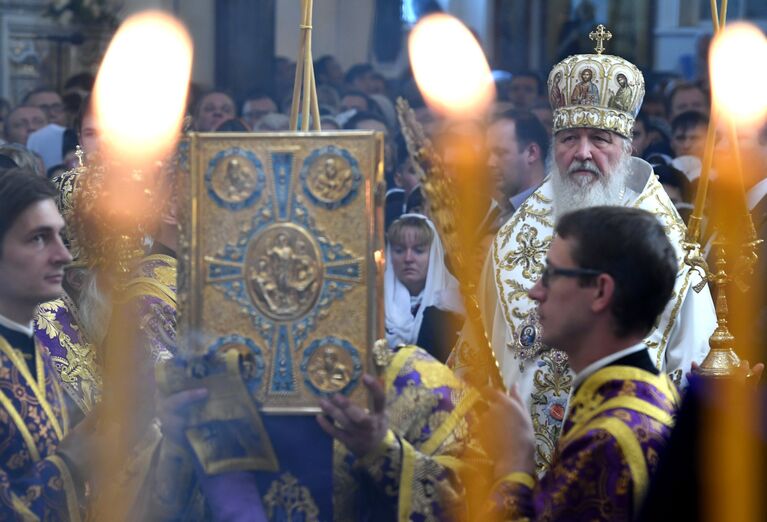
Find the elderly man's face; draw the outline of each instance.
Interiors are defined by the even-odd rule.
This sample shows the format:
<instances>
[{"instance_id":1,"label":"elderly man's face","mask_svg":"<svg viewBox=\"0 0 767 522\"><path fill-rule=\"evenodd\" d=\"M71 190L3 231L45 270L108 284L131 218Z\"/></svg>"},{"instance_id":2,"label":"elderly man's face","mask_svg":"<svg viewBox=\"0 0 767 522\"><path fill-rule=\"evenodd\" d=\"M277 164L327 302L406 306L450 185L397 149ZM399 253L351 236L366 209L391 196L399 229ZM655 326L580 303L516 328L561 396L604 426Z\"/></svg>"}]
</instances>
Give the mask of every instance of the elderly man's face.
<instances>
[{"instance_id":1,"label":"elderly man's face","mask_svg":"<svg viewBox=\"0 0 767 522\"><path fill-rule=\"evenodd\" d=\"M598 129L586 128L578 128L559 131L554 138L554 148L555 160L561 175L569 177L576 183L581 186L589 185L598 180L600 176L609 176L623 154L623 141L618 135L611 132Z\"/></svg>"}]
</instances>

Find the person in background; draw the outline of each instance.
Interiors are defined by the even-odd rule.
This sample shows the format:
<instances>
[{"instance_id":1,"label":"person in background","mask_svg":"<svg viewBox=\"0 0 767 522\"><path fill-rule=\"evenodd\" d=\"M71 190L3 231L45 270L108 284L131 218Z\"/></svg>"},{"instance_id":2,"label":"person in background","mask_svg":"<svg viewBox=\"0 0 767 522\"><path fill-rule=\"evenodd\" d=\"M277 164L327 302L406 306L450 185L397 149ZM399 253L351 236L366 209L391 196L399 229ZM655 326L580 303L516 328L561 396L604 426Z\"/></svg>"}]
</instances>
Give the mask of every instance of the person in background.
<instances>
[{"instance_id":1,"label":"person in background","mask_svg":"<svg viewBox=\"0 0 767 522\"><path fill-rule=\"evenodd\" d=\"M527 71L513 74L509 86L509 91L508 98L517 110L530 110L534 105L540 96L542 91L542 83L540 77L535 73L531 71Z\"/></svg>"},{"instance_id":2,"label":"person in background","mask_svg":"<svg viewBox=\"0 0 767 522\"><path fill-rule=\"evenodd\" d=\"M648 479L658 467L658 456L668 442L680 398L672 381L658 371L643 341L671 298L677 273L677 255L660 222L649 211L618 207L592 207L563 215L556 226L556 234L547 253L543 275L528 292L537 304L545 344L563 349L576 376L566 421L550 468L537 481L535 477L535 436L531 417L516 387L507 395L496 391L491 394L491 405L479 429L489 455L495 464L491 509L505 520L555 521L584 520L632 521L638 513L648 486Z\"/></svg>"},{"instance_id":3,"label":"person in background","mask_svg":"<svg viewBox=\"0 0 767 522\"><path fill-rule=\"evenodd\" d=\"M274 99L265 92L256 90L250 92L246 97L242 107L242 119L247 124L250 129L254 129L262 118L268 114L278 112L278 106Z\"/></svg>"},{"instance_id":4,"label":"person in background","mask_svg":"<svg viewBox=\"0 0 767 522\"><path fill-rule=\"evenodd\" d=\"M26 147L29 135L47 125L47 119L43 110L38 107L21 105L15 108L10 111L4 121L4 130L3 137L6 143L15 143L20 145Z\"/></svg>"},{"instance_id":5,"label":"person in background","mask_svg":"<svg viewBox=\"0 0 767 522\"><path fill-rule=\"evenodd\" d=\"M708 115L710 107L710 101L708 93L696 84L682 83L673 88L667 99L667 112L668 118L671 122L678 116L684 112L689 111L696 111Z\"/></svg>"},{"instance_id":6,"label":"person in background","mask_svg":"<svg viewBox=\"0 0 767 522\"><path fill-rule=\"evenodd\" d=\"M458 293L458 282L444 265L444 251L439 237L431 221L423 215L405 214L391 224L387 232L386 269L384 277L384 292L387 340L392 347L402 344L415 344L425 349L438 360L445 361L454 343L461 325L463 308Z\"/></svg>"},{"instance_id":7,"label":"person in background","mask_svg":"<svg viewBox=\"0 0 767 522\"><path fill-rule=\"evenodd\" d=\"M236 117L236 113L235 104L231 96L224 92L214 90L203 95L199 100L193 112L193 124L194 130L201 132L209 132L213 131L224 121Z\"/></svg>"},{"instance_id":8,"label":"person in background","mask_svg":"<svg viewBox=\"0 0 767 522\"><path fill-rule=\"evenodd\" d=\"M671 146L675 157L686 156L693 156L702 160L709 119L706 114L693 110L681 113L673 119L671 124L672 128Z\"/></svg>"}]
</instances>

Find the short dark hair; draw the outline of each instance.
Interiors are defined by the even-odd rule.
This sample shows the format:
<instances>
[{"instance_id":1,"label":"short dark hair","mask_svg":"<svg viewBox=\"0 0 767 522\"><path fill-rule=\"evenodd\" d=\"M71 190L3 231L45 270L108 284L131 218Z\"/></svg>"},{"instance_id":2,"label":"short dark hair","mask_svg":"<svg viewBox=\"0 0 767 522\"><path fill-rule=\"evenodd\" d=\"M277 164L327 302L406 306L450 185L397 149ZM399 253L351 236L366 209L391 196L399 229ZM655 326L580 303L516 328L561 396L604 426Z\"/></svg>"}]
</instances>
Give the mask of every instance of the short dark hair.
<instances>
[{"instance_id":1,"label":"short dark hair","mask_svg":"<svg viewBox=\"0 0 767 522\"><path fill-rule=\"evenodd\" d=\"M0 173L0 256L2 256L2 247L6 233L13 225L17 219L28 207L37 202L48 199L55 200L57 193L56 188L45 178L28 169L22 168L13 168Z\"/></svg>"},{"instance_id":2,"label":"short dark hair","mask_svg":"<svg viewBox=\"0 0 767 522\"><path fill-rule=\"evenodd\" d=\"M646 112L640 111L635 118L635 123L642 123L646 132L648 132L649 131L651 126L649 118Z\"/></svg>"},{"instance_id":3,"label":"short dark hair","mask_svg":"<svg viewBox=\"0 0 767 522\"><path fill-rule=\"evenodd\" d=\"M268 99L272 101L276 106L278 106L277 102L273 96L266 91L262 89L254 88L247 92L246 96L243 97L241 106L242 105L247 102L253 100Z\"/></svg>"},{"instance_id":4,"label":"short dark hair","mask_svg":"<svg viewBox=\"0 0 767 522\"><path fill-rule=\"evenodd\" d=\"M678 131L685 131L700 126L708 127L709 121L709 117L699 111L691 110L680 113L674 118L671 123L672 134Z\"/></svg>"},{"instance_id":5,"label":"short dark hair","mask_svg":"<svg viewBox=\"0 0 767 522\"><path fill-rule=\"evenodd\" d=\"M37 94L51 92L60 95L57 90L51 87L45 86L41 86L32 90L25 94L20 105L27 105L31 97Z\"/></svg>"},{"instance_id":6,"label":"short dark hair","mask_svg":"<svg viewBox=\"0 0 767 522\"><path fill-rule=\"evenodd\" d=\"M541 158L545 162L550 146L550 138L548 133L543 125L537 117L531 112L514 109L510 109L499 114L492 119L493 124L503 120L513 121L515 125L515 131L520 151L526 147L531 143L537 144L541 151Z\"/></svg>"},{"instance_id":7,"label":"short dark hair","mask_svg":"<svg viewBox=\"0 0 767 522\"><path fill-rule=\"evenodd\" d=\"M78 113L74 121L74 129L76 133L79 141L82 128L83 121L87 115L93 113L93 98L90 93L85 96L81 102Z\"/></svg>"},{"instance_id":8,"label":"short dark hair","mask_svg":"<svg viewBox=\"0 0 767 522\"><path fill-rule=\"evenodd\" d=\"M680 83L673 88L666 99L666 112L667 116L671 116L672 112L673 102L674 97L680 92L688 90L698 90L703 94L706 101L707 107L710 103L710 96L708 91L701 86L695 83Z\"/></svg>"},{"instance_id":9,"label":"short dark hair","mask_svg":"<svg viewBox=\"0 0 767 522\"><path fill-rule=\"evenodd\" d=\"M346 122L343 126L343 130L356 130L360 122L367 120L373 120L381 123L388 129L388 125L383 117L379 114L374 112L362 111L358 111L350 118Z\"/></svg>"},{"instance_id":10,"label":"short dark hair","mask_svg":"<svg viewBox=\"0 0 767 522\"><path fill-rule=\"evenodd\" d=\"M348 89L341 93L340 99L342 99L347 96L359 97L365 99L367 106L367 110L370 111L374 110L378 106L373 107L374 103L372 99L365 93L359 90L352 89Z\"/></svg>"},{"instance_id":11,"label":"short dark hair","mask_svg":"<svg viewBox=\"0 0 767 522\"><path fill-rule=\"evenodd\" d=\"M615 282L615 290L611 306L611 312L615 320L615 333L622 337L632 334L645 335L652 327L671 297L678 268L676 253L667 236L662 225L654 215L644 210L632 208L609 206L602 206L578 210L562 216L556 227L556 234L563 239L574 239L571 254L575 263L580 267L610 274Z\"/></svg>"},{"instance_id":12,"label":"short dark hair","mask_svg":"<svg viewBox=\"0 0 767 522\"><path fill-rule=\"evenodd\" d=\"M529 78L533 79L536 83L536 94L540 95L542 92L543 83L540 75L534 71L528 70L522 71L516 73L512 73L511 79L509 83L513 83L515 79L520 78Z\"/></svg>"},{"instance_id":13,"label":"short dark hair","mask_svg":"<svg viewBox=\"0 0 767 522\"><path fill-rule=\"evenodd\" d=\"M330 63L335 60L334 56L327 54L316 59L314 62L315 75L319 76L327 73L327 69Z\"/></svg>"},{"instance_id":14,"label":"short dark hair","mask_svg":"<svg viewBox=\"0 0 767 522\"><path fill-rule=\"evenodd\" d=\"M350 85L353 84L356 79L362 77L367 74L373 73L374 69L372 65L368 63L360 63L352 66L347 72L345 76L345 82Z\"/></svg>"}]
</instances>

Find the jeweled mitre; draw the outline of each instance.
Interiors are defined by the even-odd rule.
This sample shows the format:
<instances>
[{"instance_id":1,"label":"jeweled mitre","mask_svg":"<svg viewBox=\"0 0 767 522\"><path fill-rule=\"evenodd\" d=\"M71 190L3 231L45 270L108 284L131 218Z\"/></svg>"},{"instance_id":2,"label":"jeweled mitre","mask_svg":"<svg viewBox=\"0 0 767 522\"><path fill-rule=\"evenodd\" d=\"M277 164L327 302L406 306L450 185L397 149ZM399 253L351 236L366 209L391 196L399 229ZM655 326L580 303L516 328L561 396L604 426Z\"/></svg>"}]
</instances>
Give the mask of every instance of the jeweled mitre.
<instances>
[{"instance_id":1,"label":"jeweled mitre","mask_svg":"<svg viewBox=\"0 0 767 522\"><path fill-rule=\"evenodd\" d=\"M548 78L548 93L554 116L553 129L554 133L564 129L585 127L596 128L615 132L627 138L631 138L634 121L641 106L645 91L643 75L635 65L618 56L601 54L602 41L597 46L597 54L586 54L570 56L554 66Z\"/></svg>"}]
</instances>

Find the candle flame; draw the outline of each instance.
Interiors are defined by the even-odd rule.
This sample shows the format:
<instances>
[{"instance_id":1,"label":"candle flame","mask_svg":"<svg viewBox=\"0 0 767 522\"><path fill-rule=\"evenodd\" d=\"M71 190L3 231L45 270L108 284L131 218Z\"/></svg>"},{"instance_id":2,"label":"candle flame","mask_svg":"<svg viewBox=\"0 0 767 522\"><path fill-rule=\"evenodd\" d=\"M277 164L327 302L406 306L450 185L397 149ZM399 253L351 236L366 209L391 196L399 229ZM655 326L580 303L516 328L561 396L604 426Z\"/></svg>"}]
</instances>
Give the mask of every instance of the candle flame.
<instances>
[{"instance_id":1,"label":"candle flame","mask_svg":"<svg viewBox=\"0 0 767 522\"><path fill-rule=\"evenodd\" d=\"M767 114L767 96L763 93L767 82L767 70L760 61L767 55L767 39L757 27L751 24L739 22L729 25L717 34L712 43L710 55L710 72L713 98L715 105L724 117L740 125L754 125L760 123Z\"/></svg>"},{"instance_id":2,"label":"candle flame","mask_svg":"<svg viewBox=\"0 0 767 522\"><path fill-rule=\"evenodd\" d=\"M441 13L426 16L413 29L409 38L409 54L416 82L430 107L440 113L453 118L462 118L480 115L495 98L495 89L491 72L481 47L469 29L456 18L446 14Z\"/></svg>"},{"instance_id":3,"label":"candle flame","mask_svg":"<svg viewBox=\"0 0 767 522\"><path fill-rule=\"evenodd\" d=\"M94 109L100 130L110 155L118 159L128 160L135 166L137 162L148 163L164 155L174 143L179 134L186 105L186 98L191 72L193 52L191 38L182 24L170 15L159 11L146 11L128 18L121 26L112 40L101 64L94 87Z\"/></svg>"}]
</instances>

